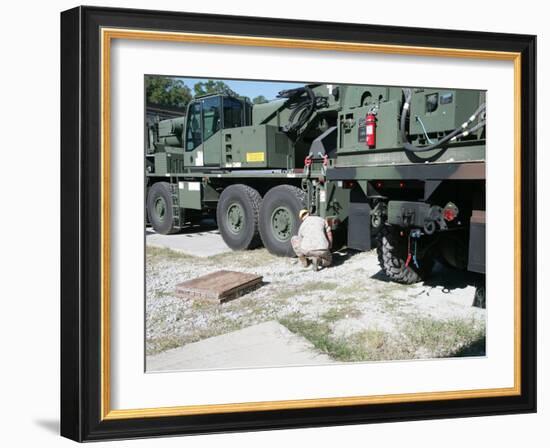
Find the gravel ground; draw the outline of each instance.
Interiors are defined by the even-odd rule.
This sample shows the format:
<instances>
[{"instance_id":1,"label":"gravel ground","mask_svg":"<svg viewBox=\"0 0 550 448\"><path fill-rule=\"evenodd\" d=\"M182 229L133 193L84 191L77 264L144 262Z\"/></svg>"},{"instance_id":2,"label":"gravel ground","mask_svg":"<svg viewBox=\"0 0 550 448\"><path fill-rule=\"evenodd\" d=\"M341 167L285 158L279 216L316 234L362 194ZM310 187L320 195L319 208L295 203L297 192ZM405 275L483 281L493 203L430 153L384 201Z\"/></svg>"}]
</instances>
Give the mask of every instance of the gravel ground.
<instances>
[{"instance_id":1,"label":"gravel ground","mask_svg":"<svg viewBox=\"0 0 550 448\"><path fill-rule=\"evenodd\" d=\"M339 361L393 360L459 356L485 356L485 333L486 311L472 306L475 289L473 276L437 265L429 282L408 286L388 282L379 269L375 251L358 253L344 250L334 254L334 266L317 272L304 268L293 259L274 257L264 249L242 252L232 252L204 258L195 257L166 249L147 247L146 280L146 348L149 355L270 320L277 320L290 330L305 337L320 351ZM233 301L219 305L175 297L174 292L176 284L221 269L262 274L265 284L259 289Z\"/></svg>"}]
</instances>

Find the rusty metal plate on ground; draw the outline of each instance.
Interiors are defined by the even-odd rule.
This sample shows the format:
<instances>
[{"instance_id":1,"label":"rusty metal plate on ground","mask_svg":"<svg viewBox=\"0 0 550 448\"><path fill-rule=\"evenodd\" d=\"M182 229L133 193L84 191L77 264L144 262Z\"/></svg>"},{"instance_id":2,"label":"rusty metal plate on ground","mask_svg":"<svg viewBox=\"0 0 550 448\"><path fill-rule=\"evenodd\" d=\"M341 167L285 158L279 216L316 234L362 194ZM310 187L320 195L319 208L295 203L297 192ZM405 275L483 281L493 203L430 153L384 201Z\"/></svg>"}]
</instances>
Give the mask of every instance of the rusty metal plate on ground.
<instances>
[{"instance_id":1,"label":"rusty metal plate on ground","mask_svg":"<svg viewBox=\"0 0 550 448\"><path fill-rule=\"evenodd\" d=\"M263 281L263 277L259 275L232 271L221 270L190 280L180 283L176 285L176 294L181 297L213 301L217 301L221 303L234 299L254 290L262 285Z\"/></svg>"}]
</instances>

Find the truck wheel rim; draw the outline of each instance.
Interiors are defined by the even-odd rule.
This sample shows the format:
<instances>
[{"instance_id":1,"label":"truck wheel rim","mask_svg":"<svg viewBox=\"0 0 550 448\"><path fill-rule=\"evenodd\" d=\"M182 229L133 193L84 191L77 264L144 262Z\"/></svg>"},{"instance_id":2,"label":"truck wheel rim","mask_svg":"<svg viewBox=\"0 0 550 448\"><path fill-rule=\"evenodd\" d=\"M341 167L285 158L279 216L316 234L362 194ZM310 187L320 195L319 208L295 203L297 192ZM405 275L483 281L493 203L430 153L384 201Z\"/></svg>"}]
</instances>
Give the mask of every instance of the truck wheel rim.
<instances>
[{"instance_id":1,"label":"truck wheel rim","mask_svg":"<svg viewBox=\"0 0 550 448\"><path fill-rule=\"evenodd\" d=\"M281 206L277 208L272 212L271 219L271 223L272 233L274 237L278 240L282 242L286 242L290 239L292 235L293 225L292 215L291 211L286 208Z\"/></svg>"},{"instance_id":2,"label":"truck wheel rim","mask_svg":"<svg viewBox=\"0 0 550 448\"><path fill-rule=\"evenodd\" d=\"M244 215L244 211L241 205L237 203L231 203L227 210L227 219L228 227L231 232L235 234L239 234L243 230L244 226L245 217Z\"/></svg>"},{"instance_id":3,"label":"truck wheel rim","mask_svg":"<svg viewBox=\"0 0 550 448\"><path fill-rule=\"evenodd\" d=\"M157 217L160 222L163 222L166 214L166 203L164 199L165 198L159 197L155 199L154 207L155 213Z\"/></svg>"}]
</instances>

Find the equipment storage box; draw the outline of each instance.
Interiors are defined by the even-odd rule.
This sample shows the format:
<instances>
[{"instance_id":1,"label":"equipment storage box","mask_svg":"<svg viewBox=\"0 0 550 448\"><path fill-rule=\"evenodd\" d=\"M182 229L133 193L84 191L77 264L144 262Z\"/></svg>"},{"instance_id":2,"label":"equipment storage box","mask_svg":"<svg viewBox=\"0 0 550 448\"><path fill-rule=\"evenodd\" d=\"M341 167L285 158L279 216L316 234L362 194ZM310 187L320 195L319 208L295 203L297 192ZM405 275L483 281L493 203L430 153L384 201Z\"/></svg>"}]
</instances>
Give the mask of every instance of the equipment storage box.
<instances>
[{"instance_id":1,"label":"equipment storage box","mask_svg":"<svg viewBox=\"0 0 550 448\"><path fill-rule=\"evenodd\" d=\"M224 130L222 133L222 166L229 168L258 168L285 169L290 166L294 166L294 155L291 143L287 135L279 131L276 126L264 125L258 125Z\"/></svg>"},{"instance_id":2,"label":"equipment storage box","mask_svg":"<svg viewBox=\"0 0 550 448\"><path fill-rule=\"evenodd\" d=\"M451 90L447 91L431 89L422 89L422 91L415 94L412 99L410 117L410 135L417 135L425 133L422 124L430 133L441 132L447 132L455 129L468 119L471 115L479 106L479 91L469 90Z\"/></svg>"}]
</instances>

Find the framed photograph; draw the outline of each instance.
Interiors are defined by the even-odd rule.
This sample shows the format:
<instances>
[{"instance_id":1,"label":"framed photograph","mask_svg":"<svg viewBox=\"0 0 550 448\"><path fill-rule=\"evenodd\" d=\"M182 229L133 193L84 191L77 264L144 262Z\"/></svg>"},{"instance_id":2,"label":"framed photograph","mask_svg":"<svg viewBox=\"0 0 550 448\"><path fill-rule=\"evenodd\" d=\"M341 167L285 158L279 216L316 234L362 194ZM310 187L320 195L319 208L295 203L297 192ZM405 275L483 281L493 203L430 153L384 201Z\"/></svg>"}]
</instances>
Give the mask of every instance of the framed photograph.
<instances>
[{"instance_id":1,"label":"framed photograph","mask_svg":"<svg viewBox=\"0 0 550 448\"><path fill-rule=\"evenodd\" d=\"M79 7L61 13L61 281L61 434L81 441L536 412L536 105L535 36L89 7Z\"/></svg>"}]
</instances>

